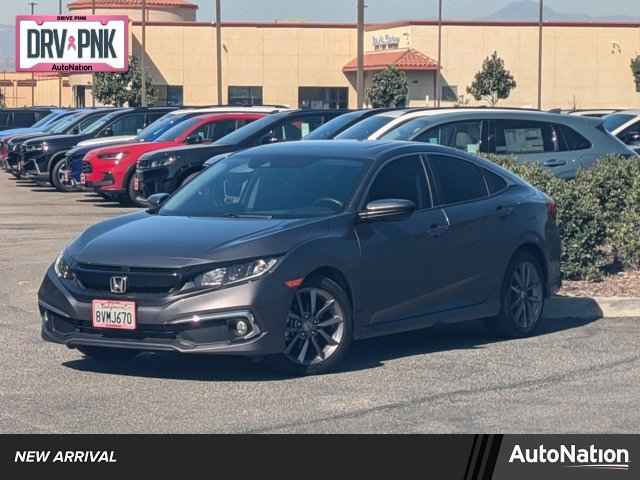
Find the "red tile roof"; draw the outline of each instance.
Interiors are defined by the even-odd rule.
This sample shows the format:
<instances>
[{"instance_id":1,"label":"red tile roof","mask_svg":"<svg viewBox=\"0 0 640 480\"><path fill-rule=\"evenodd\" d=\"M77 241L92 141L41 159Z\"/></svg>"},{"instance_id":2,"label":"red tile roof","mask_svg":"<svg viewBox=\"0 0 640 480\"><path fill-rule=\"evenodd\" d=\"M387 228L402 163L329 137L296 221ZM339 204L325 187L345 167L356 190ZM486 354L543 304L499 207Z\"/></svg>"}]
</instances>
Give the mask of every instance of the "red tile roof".
<instances>
[{"instance_id":1,"label":"red tile roof","mask_svg":"<svg viewBox=\"0 0 640 480\"><path fill-rule=\"evenodd\" d=\"M414 49L401 49L397 50L384 50L366 53L364 57L364 71L377 71L385 69L388 65L393 65L400 70L407 71L433 71L440 70L437 62L426 55ZM342 68L344 73L357 71L357 57Z\"/></svg>"},{"instance_id":2,"label":"red tile roof","mask_svg":"<svg viewBox=\"0 0 640 480\"><path fill-rule=\"evenodd\" d=\"M142 0L96 0L95 3L96 8L121 8L125 9L130 8L142 8ZM186 0L146 0L147 7L177 7L197 9L197 5ZM69 3L67 7L71 10L84 9L92 9L92 0L76 0Z\"/></svg>"}]
</instances>

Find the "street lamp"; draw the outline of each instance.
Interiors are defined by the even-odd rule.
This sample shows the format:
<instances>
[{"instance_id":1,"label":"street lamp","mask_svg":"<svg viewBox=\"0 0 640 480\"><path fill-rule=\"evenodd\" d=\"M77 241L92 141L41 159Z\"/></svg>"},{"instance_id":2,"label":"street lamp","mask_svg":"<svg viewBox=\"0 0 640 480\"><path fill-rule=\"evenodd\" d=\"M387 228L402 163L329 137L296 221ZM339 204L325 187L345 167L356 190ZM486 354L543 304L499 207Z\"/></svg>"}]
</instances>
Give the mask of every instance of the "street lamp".
<instances>
[{"instance_id":1,"label":"street lamp","mask_svg":"<svg viewBox=\"0 0 640 480\"><path fill-rule=\"evenodd\" d=\"M96 108L95 107L95 74L92 73L92 78L91 82L92 88L92 107ZM95 15L96 11L96 5L95 0L92 0L92 15L96 16ZM82 106L83 108L85 105L85 101L83 98ZM84 91L83 93L83 97L84 97ZM127 54L128 56L128 51Z\"/></svg>"},{"instance_id":2,"label":"street lamp","mask_svg":"<svg viewBox=\"0 0 640 480\"><path fill-rule=\"evenodd\" d=\"M59 72L59 107L62 107L62 95L63 81L62 74L63 73ZM58 5L58 11L59 15L62 15L62 0L59 0Z\"/></svg>"},{"instance_id":3,"label":"street lamp","mask_svg":"<svg viewBox=\"0 0 640 480\"><path fill-rule=\"evenodd\" d=\"M32 106L35 106L35 76L33 72L31 74L31 94ZM35 13L35 8L38 4L38 2L33 0L27 3L30 7L32 17Z\"/></svg>"},{"instance_id":4,"label":"street lamp","mask_svg":"<svg viewBox=\"0 0 640 480\"><path fill-rule=\"evenodd\" d=\"M442 31L443 9L443 0L438 0L438 46L437 69L435 72L435 90L434 94L435 98L435 106L439 108L441 105L441 94L440 79L441 71L442 49Z\"/></svg>"},{"instance_id":5,"label":"street lamp","mask_svg":"<svg viewBox=\"0 0 640 480\"><path fill-rule=\"evenodd\" d=\"M147 106L146 78L145 60L146 54L146 0L142 0L142 51L140 64L141 68L141 79L142 83L141 90L141 104L143 108Z\"/></svg>"},{"instance_id":6,"label":"street lamp","mask_svg":"<svg viewBox=\"0 0 640 480\"><path fill-rule=\"evenodd\" d=\"M538 60L538 109L541 110L542 108L542 66L543 54L542 50L543 46L543 27L544 5L544 0L539 0L539 37Z\"/></svg>"},{"instance_id":7,"label":"street lamp","mask_svg":"<svg viewBox=\"0 0 640 480\"><path fill-rule=\"evenodd\" d=\"M364 76L364 17L365 5L364 0L357 0L357 74L356 79L357 101L357 106L359 109L363 108L364 102L364 91L365 87Z\"/></svg>"},{"instance_id":8,"label":"street lamp","mask_svg":"<svg viewBox=\"0 0 640 480\"><path fill-rule=\"evenodd\" d=\"M223 101L222 100L223 91L222 80L222 31L221 8L221 0L215 0L216 29L216 68L217 90L217 97L218 105L222 105Z\"/></svg>"}]
</instances>

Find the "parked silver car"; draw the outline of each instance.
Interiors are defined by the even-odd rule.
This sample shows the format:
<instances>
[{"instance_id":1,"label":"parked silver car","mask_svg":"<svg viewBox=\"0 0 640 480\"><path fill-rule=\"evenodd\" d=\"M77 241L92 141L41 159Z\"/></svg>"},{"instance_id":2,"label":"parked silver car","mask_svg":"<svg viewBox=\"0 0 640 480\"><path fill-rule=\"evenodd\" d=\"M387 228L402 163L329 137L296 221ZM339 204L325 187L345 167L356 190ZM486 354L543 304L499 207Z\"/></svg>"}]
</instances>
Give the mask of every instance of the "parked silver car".
<instances>
[{"instance_id":1,"label":"parked silver car","mask_svg":"<svg viewBox=\"0 0 640 480\"><path fill-rule=\"evenodd\" d=\"M604 119L604 126L610 133L618 138L630 148L640 153L640 110L626 110L607 115Z\"/></svg>"},{"instance_id":2,"label":"parked silver car","mask_svg":"<svg viewBox=\"0 0 640 480\"><path fill-rule=\"evenodd\" d=\"M536 162L549 169L558 177L566 179L574 178L580 168L589 168L602 157L611 154L635 156L633 152L604 128L602 120L584 117L556 114L530 110L487 108L472 109L448 109L421 111L404 115L389 123L368 138L375 139L417 141L448 146L474 154L488 154L511 155L521 162Z\"/></svg>"}]
</instances>

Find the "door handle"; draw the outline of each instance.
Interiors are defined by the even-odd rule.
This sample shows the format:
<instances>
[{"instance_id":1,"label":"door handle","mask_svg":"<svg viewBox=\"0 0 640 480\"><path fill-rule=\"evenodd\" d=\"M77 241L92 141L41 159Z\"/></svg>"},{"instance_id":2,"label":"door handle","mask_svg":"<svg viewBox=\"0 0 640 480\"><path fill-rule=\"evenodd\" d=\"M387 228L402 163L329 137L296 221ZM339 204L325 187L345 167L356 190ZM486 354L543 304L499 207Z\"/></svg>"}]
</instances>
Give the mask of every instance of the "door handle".
<instances>
[{"instance_id":1,"label":"door handle","mask_svg":"<svg viewBox=\"0 0 640 480\"><path fill-rule=\"evenodd\" d=\"M562 166L566 165L566 161L562 160L552 159L543 162L544 167L555 167Z\"/></svg>"},{"instance_id":2,"label":"door handle","mask_svg":"<svg viewBox=\"0 0 640 480\"><path fill-rule=\"evenodd\" d=\"M511 215L514 211L514 207L502 205L501 205L496 208L497 215L500 217L506 217Z\"/></svg>"},{"instance_id":3,"label":"door handle","mask_svg":"<svg viewBox=\"0 0 640 480\"><path fill-rule=\"evenodd\" d=\"M432 224L429 228L427 232L427 236L430 237L438 237L442 235L448 231L449 230L449 226L448 225L436 224Z\"/></svg>"}]
</instances>

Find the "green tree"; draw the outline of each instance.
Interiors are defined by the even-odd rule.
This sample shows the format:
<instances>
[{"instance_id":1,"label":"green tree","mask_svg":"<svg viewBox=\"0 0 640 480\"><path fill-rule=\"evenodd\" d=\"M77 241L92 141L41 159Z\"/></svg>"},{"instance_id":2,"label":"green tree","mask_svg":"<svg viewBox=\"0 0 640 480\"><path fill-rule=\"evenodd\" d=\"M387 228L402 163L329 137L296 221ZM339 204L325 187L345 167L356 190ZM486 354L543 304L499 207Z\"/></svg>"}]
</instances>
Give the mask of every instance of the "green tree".
<instances>
[{"instance_id":1,"label":"green tree","mask_svg":"<svg viewBox=\"0 0 640 480\"><path fill-rule=\"evenodd\" d=\"M495 106L502 99L508 98L511 92L517 85L510 71L506 70L504 62L494 50L492 55L484 60L481 70L477 72L471 86L467 88L467 92L473 96L476 100L485 100L489 102L491 106Z\"/></svg>"},{"instance_id":2,"label":"green tree","mask_svg":"<svg viewBox=\"0 0 640 480\"><path fill-rule=\"evenodd\" d=\"M636 91L640 92L640 55L637 56L631 60L631 68L634 78L636 86Z\"/></svg>"},{"instance_id":3,"label":"green tree","mask_svg":"<svg viewBox=\"0 0 640 480\"><path fill-rule=\"evenodd\" d=\"M394 66L390 65L384 70L374 75L371 88L367 89L366 96L371 106L375 108L390 107L400 107L406 104L408 92L408 81L405 73L399 70Z\"/></svg>"},{"instance_id":4,"label":"green tree","mask_svg":"<svg viewBox=\"0 0 640 480\"><path fill-rule=\"evenodd\" d=\"M138 58L132 56L129 60L129 68L127 72L119 73L96 73L94 81L94 90L95 98L102 104L120 107L127 105L131 107L138 107L142 105L142 73ZM146 81L147 93L147 103L152 104L154 93L151 84L150 76L147 71Z\"/></svg>"}]
</instances>

